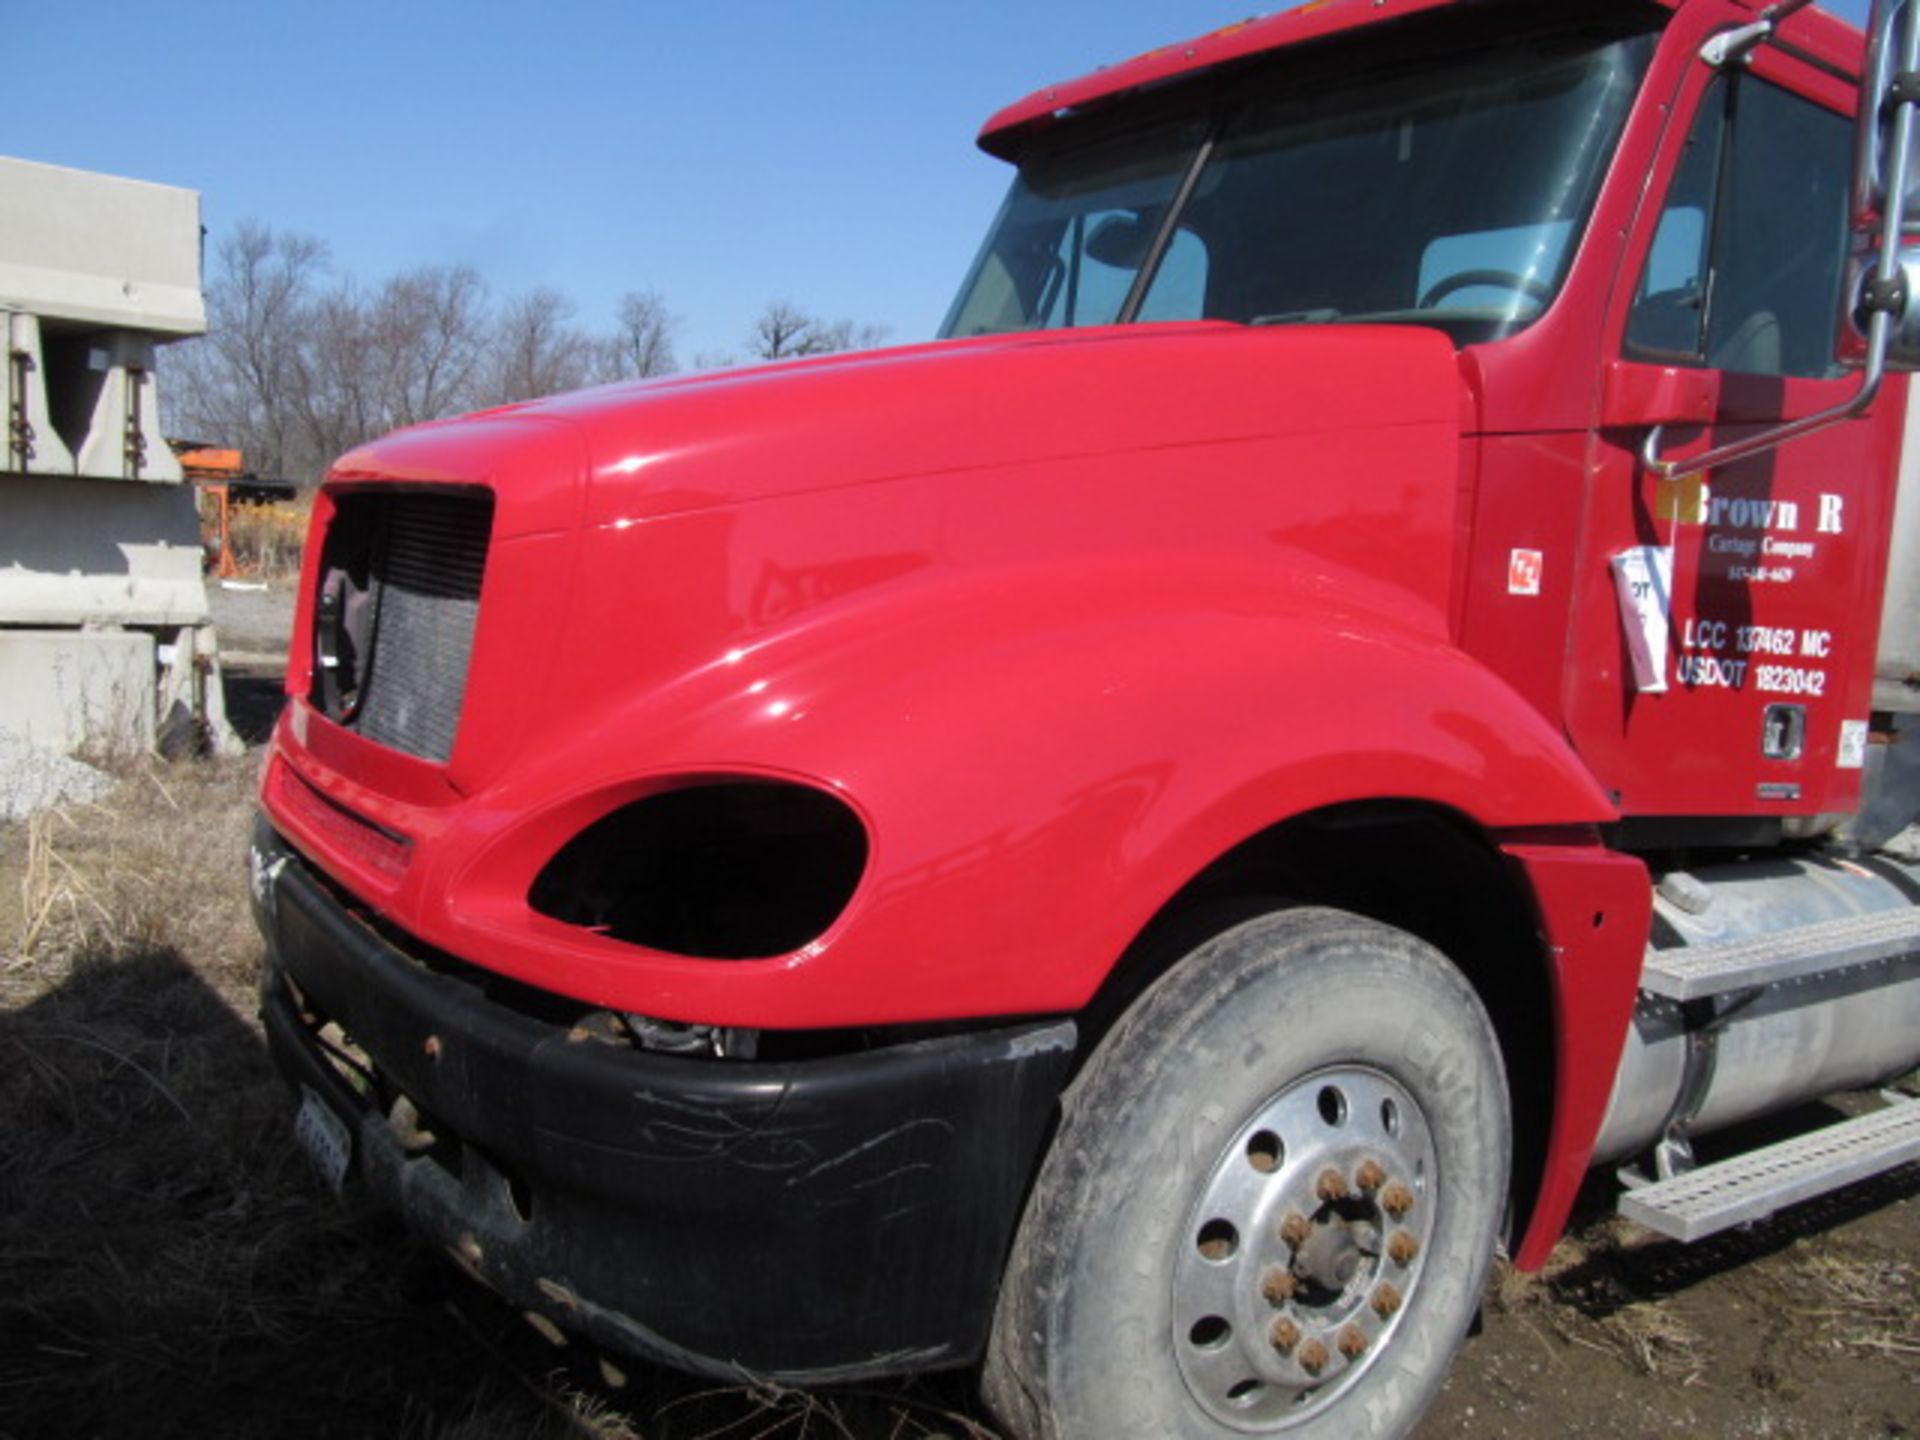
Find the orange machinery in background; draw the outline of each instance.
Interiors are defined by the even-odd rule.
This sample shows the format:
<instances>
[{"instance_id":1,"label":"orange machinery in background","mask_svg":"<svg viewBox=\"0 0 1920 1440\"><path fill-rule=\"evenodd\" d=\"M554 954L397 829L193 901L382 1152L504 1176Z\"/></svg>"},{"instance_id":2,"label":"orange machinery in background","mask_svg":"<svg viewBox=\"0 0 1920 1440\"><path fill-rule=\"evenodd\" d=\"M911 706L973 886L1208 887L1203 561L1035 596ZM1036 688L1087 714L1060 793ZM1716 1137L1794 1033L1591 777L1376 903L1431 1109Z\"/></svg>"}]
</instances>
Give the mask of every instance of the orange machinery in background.
<instances>
[{"instance_id":1,"label":"orange machinery in background","mask_svg":"<svg viewBox=\"0 0 1920 1440\"><path fill-rule=\"evenodd\" d=\"M201 520L203 549L207 552L207 569L218 578L235 578L243 572L234 556L230 541L231 485L245 476L243 452L237 449L202 446L175 449L183 474L196 486Z\"/></svg>"}]
</instances>

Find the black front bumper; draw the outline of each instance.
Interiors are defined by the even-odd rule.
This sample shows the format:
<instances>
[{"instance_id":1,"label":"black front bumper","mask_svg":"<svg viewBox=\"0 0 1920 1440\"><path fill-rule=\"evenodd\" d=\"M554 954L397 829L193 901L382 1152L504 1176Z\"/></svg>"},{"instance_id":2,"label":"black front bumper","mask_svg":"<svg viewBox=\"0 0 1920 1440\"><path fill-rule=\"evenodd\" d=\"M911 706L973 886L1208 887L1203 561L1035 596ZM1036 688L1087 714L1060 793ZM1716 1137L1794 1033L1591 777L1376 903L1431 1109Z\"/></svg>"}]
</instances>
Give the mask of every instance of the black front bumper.
<instances>
[{"instance_id":1,"label":"black front bumper","mask_svg":"<svg viewBox=\"0 0 1920 1440\"><path fill-rule=\"evenodd\" d=\"M767 1062L662 1056L583 1037L571 1024L489 996L460 971L429 967L356 918L263 821L255 836L256 911L269 946L262 1015L278 1066L349 1124L357 1172L379 1196L501 1294L607 1346L706 1374L814 1384L970 1364L982 1350L1010 1237L1073 1054L1072 1023L1028 1024L808 1061ZM331 1019L371 1062L372 1077L350 1081L318 1035ZM418 1110L419 1125L392 1119L398 1096Z\"/></svg>"}]
</instances>

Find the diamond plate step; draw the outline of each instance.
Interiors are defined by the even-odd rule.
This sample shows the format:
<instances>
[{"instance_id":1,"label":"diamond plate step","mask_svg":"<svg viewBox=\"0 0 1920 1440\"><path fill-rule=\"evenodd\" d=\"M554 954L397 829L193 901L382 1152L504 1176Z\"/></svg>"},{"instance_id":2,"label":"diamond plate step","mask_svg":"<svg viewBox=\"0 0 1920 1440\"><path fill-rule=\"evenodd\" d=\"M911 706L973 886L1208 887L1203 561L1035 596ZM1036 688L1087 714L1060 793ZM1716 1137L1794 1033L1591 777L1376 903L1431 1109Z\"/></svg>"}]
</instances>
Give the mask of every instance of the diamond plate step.
<instances>
[{"instance_id":1,"label":"diamond plate step","mask_svg":"<svg viewBox=\"0 0 1920 1440\"><path fill-rule=\"evenodd\" d=\"M1682 1002L1747 988L1791 980L1868 963L1920 954L1920 909L1904 909L1846 918L1753 938L1648 952L1640 987L1651 994Z\"/></svg>"},{"instance_id":2,"label":"diamond plate step","mask_svg":"<svg viewBox=\"0 0 1920 1440\"><path fill-rule=\"evenodd\" d=\"M1736 1225L1761 1220L1783 1208L1920 1159L1920 1102L1907 1101L1673 1178L1627 1191L1619 1198L1618 1213L1643 1226L1688 1244Z\"/></svg>"}]
</instances>

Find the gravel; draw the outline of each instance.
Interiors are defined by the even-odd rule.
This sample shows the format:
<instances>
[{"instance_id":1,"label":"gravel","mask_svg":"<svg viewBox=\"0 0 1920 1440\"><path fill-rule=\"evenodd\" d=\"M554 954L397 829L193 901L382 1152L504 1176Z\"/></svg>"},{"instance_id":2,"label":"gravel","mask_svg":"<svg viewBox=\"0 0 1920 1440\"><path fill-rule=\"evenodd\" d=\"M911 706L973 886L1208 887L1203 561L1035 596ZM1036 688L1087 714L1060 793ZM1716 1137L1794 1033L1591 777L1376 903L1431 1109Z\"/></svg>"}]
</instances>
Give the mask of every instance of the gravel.
<instances>
[{"instance_id":1,"label":"gravel","mask_svg":"<svg viewBox=\"0 0 1920 1440\"><path fill-rule=\"evenodd\" d=\"M294 597L292 589L283 587L255 588L247 582L222 582L210 580L207 586L210 608L221 651L284 657L293 619Z\"/></svg>"}]
</instances>

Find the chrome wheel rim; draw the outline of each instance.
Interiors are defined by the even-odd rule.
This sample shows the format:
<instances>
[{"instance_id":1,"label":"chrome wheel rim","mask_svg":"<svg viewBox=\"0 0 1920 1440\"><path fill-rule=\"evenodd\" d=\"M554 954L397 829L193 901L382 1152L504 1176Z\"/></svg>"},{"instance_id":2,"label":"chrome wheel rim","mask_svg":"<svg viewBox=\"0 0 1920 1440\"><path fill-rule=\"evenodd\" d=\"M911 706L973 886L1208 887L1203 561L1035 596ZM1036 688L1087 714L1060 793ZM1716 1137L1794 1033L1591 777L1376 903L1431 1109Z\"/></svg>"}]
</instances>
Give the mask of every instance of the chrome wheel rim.
<instances>
[{"instance_id":1,"label":"chrome wheel rim","mask_svg":"<svg viewBox=\"0 0 1920 1440\"><path fill-rule=\"evenodd\" d=\"M1182 1377L1193 1399L1221 1424L1252 1433L1279 1432L1321 1414L1365 1374L1404 1322L1425 1273L1436 1215L1437 1157L1425 1113L1403 1085L1370 1066L1339 1066L1314 1072L1277 1093L1243 1124L1213 1166L1180 1234L1173 1273L1172 1341Z\"/></svg>"}]
</instances>

